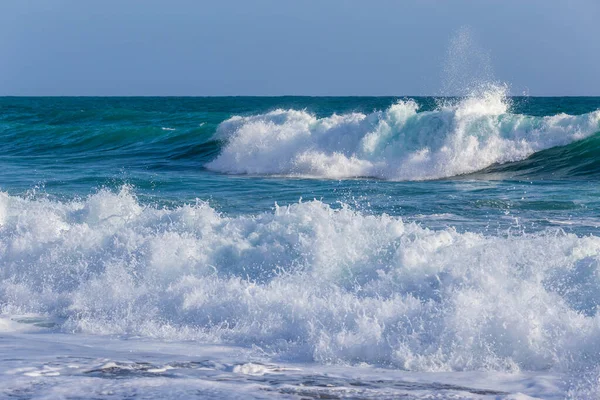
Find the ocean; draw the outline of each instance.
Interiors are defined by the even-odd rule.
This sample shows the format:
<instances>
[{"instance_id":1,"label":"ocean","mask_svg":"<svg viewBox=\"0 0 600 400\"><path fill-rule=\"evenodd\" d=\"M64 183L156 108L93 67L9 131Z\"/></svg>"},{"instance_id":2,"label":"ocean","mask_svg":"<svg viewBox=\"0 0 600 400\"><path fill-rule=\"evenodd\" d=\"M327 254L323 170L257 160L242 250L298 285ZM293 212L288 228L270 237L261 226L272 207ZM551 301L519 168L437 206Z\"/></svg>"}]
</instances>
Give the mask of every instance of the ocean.
<instances>
[{"instance_id":1,"label":"ocean","mask_svg":"<svg viewBox=\"0 0 600 400\"><path fill-rule=\"evenodd\" d=\"M101 399L220 398L586 399L600 397L600 113L600 97L509 97L504 87L490 87L476 95L459 98L411 97L128 97L0 98L0 396L7 398L95 398Z\"/></svg>"}]
</instances>

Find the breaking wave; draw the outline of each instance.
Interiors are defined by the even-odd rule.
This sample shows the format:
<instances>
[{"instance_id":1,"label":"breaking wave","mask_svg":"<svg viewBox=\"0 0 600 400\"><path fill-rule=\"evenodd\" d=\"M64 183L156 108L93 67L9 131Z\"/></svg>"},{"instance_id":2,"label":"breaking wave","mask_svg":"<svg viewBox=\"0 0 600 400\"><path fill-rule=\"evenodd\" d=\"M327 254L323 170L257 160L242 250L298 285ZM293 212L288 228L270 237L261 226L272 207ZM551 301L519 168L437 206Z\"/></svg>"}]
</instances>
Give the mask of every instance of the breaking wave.
<instances>
[{"instance_id":1,"label":"breaking wave","mask_svg":"<svg viewBox=\"0 0 600 400\"><path fill-rule=\"evenodd\" d=\"M540 370L573 371L596 367L600 356L600 237L582 237L553 230L532 234L488 236L448 229L430 230L388 215L373 216L358 212L346 206L336 210L318 200L274 208L274 212L232 217L220 214L204 202L170 209L142 205L126 187L118 193L103 191L78 201L61 202L0 194L0 305L4 315L33 315L64 331L129 335L253 346L284 359L333 363L366 363L420 371L463 370Z\"/></svg>"},{"instance_id":2,"label":"breaking wave","mask_svg":"<svg viewBox=\"0 0 600 400\"><path fill-rule=\"evenodd\" d=\"M504 87L490 87L478 94L454 101L442 101L435 110L420 112L417 102L410 100L399 101L383 111L377 111L370 114L352 113L319 118L305 111L280 109L263 114L248 116L235 116L219 125L215 138L225 143L219 155L205 166L211 170L232 174L256 174L339 179L358 177L372 177L389 180L422 180L443 178L472 173L494 165L523 160L540 151L558 146L564 146L592 135L600 131L600 110L580 115L560 114L542 117L510 113L510 102Z\"/></svg>"}]
</instances>

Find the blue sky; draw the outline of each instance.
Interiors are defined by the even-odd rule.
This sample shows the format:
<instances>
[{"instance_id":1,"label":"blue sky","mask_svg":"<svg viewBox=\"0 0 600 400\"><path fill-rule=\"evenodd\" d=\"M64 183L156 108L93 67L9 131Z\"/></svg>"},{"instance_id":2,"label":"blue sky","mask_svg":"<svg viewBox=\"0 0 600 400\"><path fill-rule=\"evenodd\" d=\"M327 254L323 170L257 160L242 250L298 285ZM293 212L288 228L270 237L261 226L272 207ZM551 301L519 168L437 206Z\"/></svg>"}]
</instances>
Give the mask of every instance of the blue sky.
<instances>
[{"instance_id":1,"label":"blue sky","mask_svg":"<svg viewBox=\"0 0 600 400\"><path fill-rule=\"evenodd\" d=\"M477 46L463 54L482 53L487 54L495 79L509 83L513 94L550 95L600 95L600 0L594 0L454 0L213 0L111 0L97 1L65 0L2 0L0 6L0 95L399 95L433 95L441 93L449 43L467 25Z\"/></svg>"}]
</instances>

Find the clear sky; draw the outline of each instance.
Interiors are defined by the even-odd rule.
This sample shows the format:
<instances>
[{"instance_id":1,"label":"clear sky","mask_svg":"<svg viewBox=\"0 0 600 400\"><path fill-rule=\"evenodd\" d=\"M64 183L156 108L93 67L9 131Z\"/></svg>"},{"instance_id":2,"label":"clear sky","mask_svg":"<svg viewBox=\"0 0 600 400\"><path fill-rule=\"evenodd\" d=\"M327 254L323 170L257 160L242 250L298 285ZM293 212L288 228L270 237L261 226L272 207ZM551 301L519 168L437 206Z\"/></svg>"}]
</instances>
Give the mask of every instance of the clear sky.
<instances>
[{"instance_id":1,"label":"clear sky","mask_svg":"<svg viewBox=\"0 0 600 400\"><path fill-rule=\"evenodd\" d=\"M398 95L432 95L441 93L449 44L461 27L468 26L480 49L488 55L495 79L509 83L513 94L548 95L600 95L600 0L230 0L0 0L0 95Z\"/></svg>"}]
</instances>

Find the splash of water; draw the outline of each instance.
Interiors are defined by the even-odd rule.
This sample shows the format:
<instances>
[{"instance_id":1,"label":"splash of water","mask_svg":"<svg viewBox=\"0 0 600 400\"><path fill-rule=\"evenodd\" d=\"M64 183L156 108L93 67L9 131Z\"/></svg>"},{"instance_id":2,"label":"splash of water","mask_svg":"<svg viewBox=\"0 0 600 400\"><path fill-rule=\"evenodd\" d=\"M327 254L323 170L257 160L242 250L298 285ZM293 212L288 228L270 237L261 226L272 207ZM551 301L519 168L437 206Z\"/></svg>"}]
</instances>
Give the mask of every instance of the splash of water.
<instances>
[{"instance_id":1,"label":"splash of water","mask_svg":"<svg viewBox=\"0 0 600 400\"><path fill-rule=\"evenodd\" d=\"M492 86L502 86L496 80L495 81L490 52L483 49L476 39L474 31L469 26L463 26L452 37L449 44L442 72L442 83L441 96L459 96L463 97L467 96L478 97L489 90Z\"/></svg>"}]
</instances>

